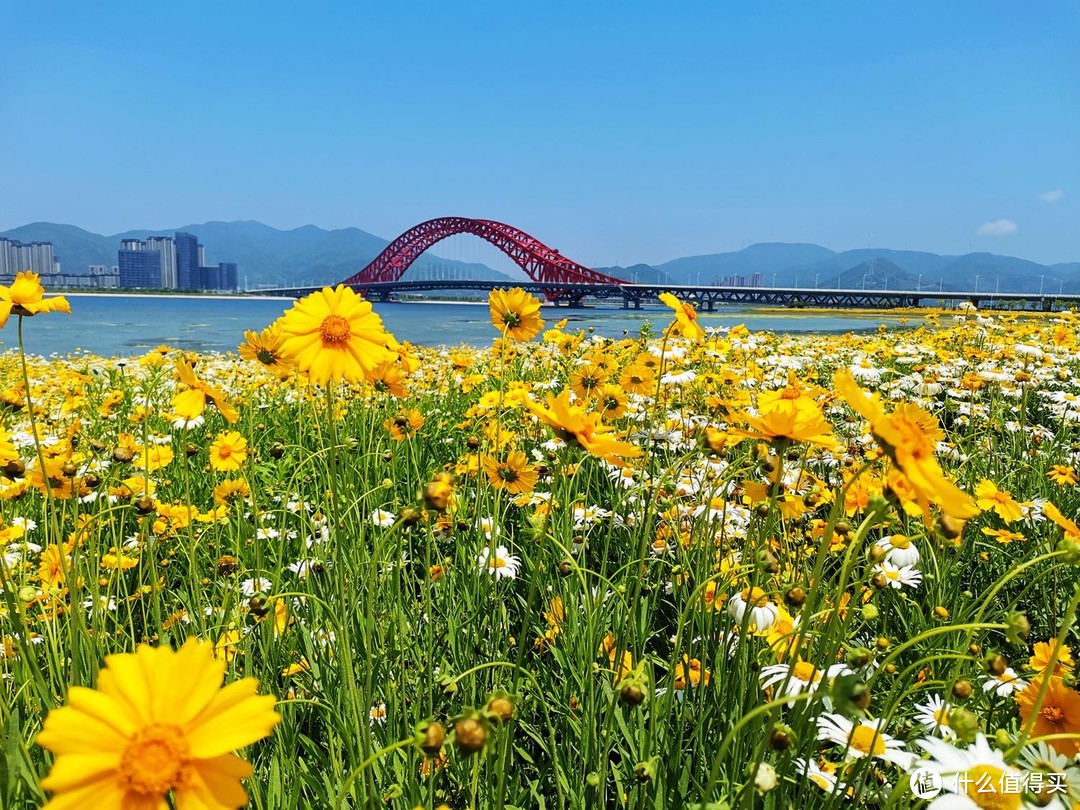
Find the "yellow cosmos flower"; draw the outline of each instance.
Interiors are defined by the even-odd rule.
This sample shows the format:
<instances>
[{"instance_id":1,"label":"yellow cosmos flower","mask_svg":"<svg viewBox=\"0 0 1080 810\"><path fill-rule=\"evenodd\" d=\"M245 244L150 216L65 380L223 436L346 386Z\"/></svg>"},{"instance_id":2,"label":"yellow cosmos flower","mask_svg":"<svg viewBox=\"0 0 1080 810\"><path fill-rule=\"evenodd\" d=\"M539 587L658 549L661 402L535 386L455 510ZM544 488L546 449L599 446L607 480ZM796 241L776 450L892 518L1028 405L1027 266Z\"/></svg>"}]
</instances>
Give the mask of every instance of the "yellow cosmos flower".
<instances>
[{"instance_id":1,"label":"yellow cosmos flower","mask_svg":"<svg viewBox=\"0 0 1080 810\"><path fill-rule=\"evenodd\" d=\"M489 296L489 307L493 325L503 334L515 340L523 342L529 341L543 329L544 322L540 316L541 301L519 287L508 290L492 290Z\"/></svg>"},{"instance_id":2,"label":"yellow cosmos flower","mask_svg":"<svg viewBox=\"0 0 1080 810\"><path fill-rule=\"evenodd\" d=\"M1033 654L1029 660L1029 667L1037 673L1043 673L1049 666L1055 642L1036 642L1033 646ZM1056 660L1053 675L1058 676L1062 675L1073 668L1074 662L1070 648L1066 645L1062 645Z\"/></svg>"},{"instance_id":3,"label":"yellow cosmos flower","mask_svg":"<svg viewBox=\"0 0 1080 810\"><path fill-rule=\"evenodd\" d=\"M1038 700L1045 674L1032 680L1016 696L1022 727L1027 728L1030 722L1030 736L1038 738L1052 736L1059 737L1047 741L1061 755L1072 758L1080 752L1080 693L1066 685L1061 678L1051 676L1048 688L1041 705ZM1036 715L1035 706L1040 706Z\"/></svg>"},{"instance_id":4,"label":"yellow cosmos flower","mask_svg":"<svg viewBox=\"0 0 1080 810\"><path fill-rule=\"evenodd\" d=\"M1059 486L1076 486L1079 480L1075 468L1064 465L1053 465L1046 475L1049 480Z\"/></svg>"},{"instance_id":5,"label":"yellow cosmos flower","mask_svg":"<svg viewBox=\"0 0 1080 810\"><path fill-rule=\"evenodd\" d=\"M692 305L682 302L674 295L670 293L663 293L658 297L661 302L673 309L675 318L670 329L681 333L683 337L696 341L702 340L705 336L705 331L697 321L697 313Z\"/></svg>"},{"instance_id":6,"label":"yellow cosmos flower","mask_svg":"<svg viewBox=\"0 0 1080 810\"><path fill-rule=\"evenodd\" d=\"M491 486L495 489L504 489L515 495L531 492L535 487L538 475L536 468L529 465L527 456L523 452L516 450L509 453L505 461L501 461L493 456L488 455L484 456L481 462L482 467L487 475Z\"/></svg>"},{"instance_id":7,"label":"yellow cosmos flower","mask_svg":"<svg viewBox=\"0 0 1080 810\"><path fill-rule=\"evenodd\" d=\"M425 423L425 419L419 410L414 408L399 414L393 418L389 418L384 421L384 426L394 441L403 441L412 437Z\"/></svg>"},{"instance_id":8,"label":"yellow cosmos flower","mask_svg":"<svg viewBox=\"0 0 1080 810\"><path fill-rule=\"evenodd\" d=\"M190 638L179 651L140 644L135 653L108 656L98 678L98 689L71 687L66 706L50 712L35 742L57 755L51 771L40 785L55 794L46 809L77 808L165 808L170 794L177 807L240 808L249 802L240 780L250 775L251 767L232 752L268 736L281 718L274 710L274 696L257 696L258 682L250 677L221 688L226 664L214 660L210 646Z\"/></svg>"},{"instance_id":9,"label":"yellow cosmos flower","mask_svg":"<svg viewBox=\"0 0 1080 810\"><path fill-rule=\"evenodd\" d=\"M1048 518L1064 530L1064 537L1073 541L1080 542L1080 529L1075 522L1065 517L1055 505L1047 501L1043 507L1043 511Z\"/></svg>"},{"instance_id":10,"label":"yellow cosmos flower","mask_svg":"<svg viewBox=\"0 0 1080 810\"><path fill-rule=\"evenodd\" d=\"M181 358L177 362L179 380L188 388L172 397L171 404L176 415L188 421L192 421L203 414L208 403L214 405L230 425L239 420L239 414L235 408L227 402L224 393L202 381L196 376L193 368L185 359Z\"/></svg>"},{"instance_id":11,"label":"yellow cosmos flower","mask_svg":"<svg viewBox=\"0 0 1080 810\"><path fill-rule=\"evenodd\" d=\"M245 331L245 343L241 344L238 349L241 358L259 364L279 377L286 377L291 370L282 348L283 343L279 328L275 324L259 332Z\"/></svg>"},{"instance_id":12,"label":"yellow cosmos flower","mask_svg":"<svg viewBox=\"0 0 1080 810\"><path fill-rule=\"evenodd\" d=\"M934 454L937 447L931 437L935 434L936 420L915 406L898 407L891 415L885 412L878 394L868 398L848 371L839 371L834 378L835 389L850 407L870 423L871 432L878 443L903 474L912 489L926 521L930 523L929 502L935 502L948 515L961 520L974 517L980 510L973 500L946 477Z\"/></svg>"},{"instance_id":13,"label":"yellow cosmos flower","mask_svg":"<svg viewBox=\"0 0 1080 810\"><path fill-rule=\"evenodd\" d=\"M592 363L586 363L575 370L570 378L570 387L574 394L580 399L587 402L591 400L597 395L607 379L607 373L600 367Z\"/></svg>"},{"instance_id":14,"label":"yellow cosmos flower","mask_svg":"<svg viewBox=\"0 0 1080 810\"><path fill-rule=\"evenodd\" d=\"M548 393L546 407L529 398L524 399L527 409L541 421L549 425L563 441L582 448L591 454L618 466L624 466L624 459L638 457L641 453L640 448L611 436L614 428L601 424L599 414L592 413L586 414L583 409L570 403L570 391L564 391L557 397Z\"/></svg>"},{"instance_id":15,"label":"yellow cosmos flower","mask_svg":"<svg viewBox=\"0 0 1080 810\"><path fill-rule=\"evenodd\" d=\"M239 432L231 431L219 434L211 445L209 451L210 464L214 470L221 472L231 472L239 470L247 457L247 441Z\"/></svg>"},{"instance_id":16,"label":"yellow cosmos flower","mask_svg":"<svg viewBox=\"0 0 1080 810\"><path fill-rule=\"evenodd\" d=\"M398 355L386 347L393 339L385 330L380 317L373 311L371 303L365 300L350 288L340 285L333 289L326 287L297 301L279 322L282 339L281 348L287 358L313 382L319 384L347 382L354 383L370 378L373 371L380 363L394 361Z\"/></svg>"},{"instance_id":17,"label":"yellow cosmos flower","mask_svg":"<svg viewBox=\"0 0 1080 810\"><path fill-rule=\"evenodd\" d=\"M674 690L679 691L685 690L688 684L693 687L701 685L707 686L711 678L711 671L702 667L700 660L696 658L692 659L684 655L683 660L675 665L674 672Z\"/></svg>"},{"instance_id":18,"label":"yellow cosmos flower","mask_svg":"<svg viewBox=\"0 0 1080 810\"><path fill-rule=\"evenodd\" d=\"M167 466L174 460L174 452L168 445L151 445L142 449L134 461L134 465L139 468L151 471L157 470Z\"/></svg>"},{"instance_id":19,"label":"yellow cosmos flower","mask_svg":"<svg viewBox=\"0 0 1080 810\"><path fill-rule=\"evenodd\" d=\"M5 326L11 314L26 316L57 311L71 314L70 303L62 296L56 296L46 299L38 274L28 271L18 273L11 287L0 286L0 327Z\"/></svg>"},{"instance_id":20,"label":"yellow cosmos flower","mask_svg":"<svg viewBox=\"0 0 1080 810\"><path fill-rule=\"evenodd\" d=\"M748 414L741 414L740 418L748 426L744 429L732 428L728 432L742 436L782 444L793 442L804 442L832 449L839 445L832 433L831 426L813 401L805 399L779 400L767 411L756 417Z\"/></svg>"},{"instance_id":21,"label":"yellow cosmos flower","mask_svg":"<svg viewBox=\"0 0 1080 810\"><path fill-rule=\"evenodd\" d=\"M387 392L398 399L408 397L407 379L406 374L401 365L396 362L383 362L373 369L370 379L375 389L381 392Z\"/></svg>"},{"instance_id":22,"label":"yellow cosmos flower","mask_svg":"<svg viewBox=\"0 0 1080 810\"><path fill-rule=\"evenodd\" d=\"M977 504L983 511L993 511L1007 523L1011 523L1023 517L1023 512L1020 506L1012 497L1010 492L1000 490L991 480L983 479L976 487Z\"/></svg>"}]
</instances>

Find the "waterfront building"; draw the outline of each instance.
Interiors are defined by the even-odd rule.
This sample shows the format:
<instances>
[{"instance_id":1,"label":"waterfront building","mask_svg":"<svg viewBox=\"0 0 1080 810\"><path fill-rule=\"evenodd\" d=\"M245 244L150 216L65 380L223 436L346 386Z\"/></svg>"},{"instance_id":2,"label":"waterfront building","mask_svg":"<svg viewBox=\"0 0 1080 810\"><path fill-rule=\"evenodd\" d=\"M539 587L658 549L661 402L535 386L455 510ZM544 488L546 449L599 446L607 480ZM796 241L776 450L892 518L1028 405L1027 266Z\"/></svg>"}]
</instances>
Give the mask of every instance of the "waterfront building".
<instances>
[{"instance_id":1,"label":"waterfront building","mask_svg":"<svg viewBox=\"0 0 1080 810\"><path fill-rule=\"evenodd\" d=\"M151 236L146 239L144 249L161 251L161 287L168 289L174 289L178 287L177 270L177 255L175 243L172 237L157 237Z\"/></svg>"},{"instance_id":2,"label":"waterfront building","mask_svg":"<svg viewBox=\"0 0 1080 810\"><path fill-rule=\"evenodd\" d=\"M193 289L197 287L198 271L201 265L200 260L201 253L197 238L192 234L185 232L175 232L175 239L177 278L177 286L181 289Z\"/></svg>"},{"instance_id":3,"label":"waterfront building","mask_svg":"<svg viewBox=\"0 0 1080 810\"><path fill-rule=\"evenodd\" d=\"M160 288L162 284L161 267L162 263L160 250L149 250L144 247L139 249L122 249L118 252L119 286L123 288Z\"/></svg>"},{"instance_id":4,"label":"waterfront building","mask_svg":"<svg viewBox=\"0 0 1080 810\"><path fill-rule=\"evenodd\" d=\"M104 265L90 265L88 268L88 275L93 280L89 286L101 288L115 288L119 287L119 267L115 265L111 267Z\"/></svg>"},{"instance_id":5,"label":"waterfront building","mask_svg":"<svg viewBox=\"0 0 1080 810\"><path fill-rule=\"evenodd\" d=\"M25 243L0 237L0 277L11 280L20 271L31 271L43 276L60 273L60 264L53 253L53 244L46 242Z\"/></svg>"},{"instance_id":6,"label":"waterfront building","mask_svg":"<svg viewBox=\"0 0 1080 810\"><path fill-rule=\"evenodd\" d=\"M219 289L226 291L236 291L238 288L237 267L237 263L231 262L223 262L219 264L220 272L220 285Z\"/></svg>"}]
</instances>

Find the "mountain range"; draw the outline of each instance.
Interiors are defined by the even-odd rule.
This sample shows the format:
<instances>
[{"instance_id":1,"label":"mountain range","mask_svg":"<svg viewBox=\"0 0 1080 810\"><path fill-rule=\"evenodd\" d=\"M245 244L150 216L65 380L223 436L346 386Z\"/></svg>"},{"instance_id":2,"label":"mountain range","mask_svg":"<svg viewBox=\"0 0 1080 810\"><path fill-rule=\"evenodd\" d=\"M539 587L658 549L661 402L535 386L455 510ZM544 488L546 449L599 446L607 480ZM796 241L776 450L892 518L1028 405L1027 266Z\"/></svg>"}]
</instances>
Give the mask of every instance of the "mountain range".
<instances>
[{"instance_id":1,"label":"mountain range","mask_svg":"<svg viewBox=\"0 0 1080 810\"><path fill-rule=\"evenodd\" d=\"M632 281L679 284L704 284L723 283L726 277L761 275L764 286L819 288L915 290L945 290L1019 292L1080 292L1080 262L1045 265L1019 258L980 252L958 255L943 255L920 251L866 248L837 252L815 244L795 243L757 243L739 251L679 258L653 266L646 265L600 268L603 272Z\"/></svg>"},{"instance_id":2,"label":"mountain range","mask_svg":"<svg viewBox=\"0 0 1080 810\"><path fill-rule=\"evenodd\" d=\"M887 289L969 290L1011 292L1080 292L1080 261L1047 265L1013 257L980 252L956 255L882 248L864 248L839 252L815 244L797 243L755 243L740 251L677 258L657 265L640 264L596 269L629 281L668 284L720 284L728 277L761 275L764 286ZM185 231L195 234L205 246L208 262L235 261L247 289L273 285L334 283L359 271L386 247L389 241L357 228L327 230L311 225L283 231L254 221L204 223L157 231L135 230L108 236L93 233L71 225L37 222L0 232L0 236L23 242L50 241L65 273L81 273L91 264L115 265L120 240ZM512 280L510 276L479 263L466 263L441 258L429 252L416 261L406 277L417 280L438 275L446 278Z\"/></svg>"},{"instance_id":3,"label":"mountain range","mask_svg":"<svg viewBox=\"0 0 1080 810\"><path fill-rule=\"evenodd\" d=\"M280 230L255 221L214 222L161 230L134 230L107 236L90 232L72 225L37 222L0 232L0 236L25 243L34 241L51 242L65 273L85 273L90 264L115 265L121 240L174 235L178 230L194 234L205 247L206 259L210 265L225 261L238 263L238 276L245 287L330 284L351 276L363 268L390 243L386 240L357 228L326 230L310 225L288 230ZM409 269L409 278L419 280L434 276L462 279L512 280L507 275L481 264L455 261L424 253Z\"/></svg>"}]
</instances>

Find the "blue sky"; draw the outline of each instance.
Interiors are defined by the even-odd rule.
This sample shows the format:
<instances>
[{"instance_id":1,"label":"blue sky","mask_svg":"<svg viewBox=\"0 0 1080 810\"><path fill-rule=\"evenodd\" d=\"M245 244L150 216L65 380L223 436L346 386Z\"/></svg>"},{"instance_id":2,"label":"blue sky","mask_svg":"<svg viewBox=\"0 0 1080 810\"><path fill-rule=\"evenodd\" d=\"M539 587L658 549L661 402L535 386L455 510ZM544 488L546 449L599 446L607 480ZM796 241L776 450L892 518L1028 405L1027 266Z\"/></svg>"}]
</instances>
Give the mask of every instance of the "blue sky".
<instances>
[{"instance_id":1,"label":"blue sky","mask_svg":"<svg viewBox=\"0 0 1080 810\"><path fill-rule=\"evenodd\" d=\"M1 4L0 126L0 229L43 219L110 233L137 227L162 228L209 220L256 219L274 226L358 227L389 238L423 219L452 213L513 223L586 265L660 261L680 256L737 249L752 241L812 241L837 249L873 245L959 253L982 249L1048 262L1080 260L1080 6L1072 2L827 2L476 2L308 3L253 1L160 3L7 1Z\"/></svg>"}]
</instances>

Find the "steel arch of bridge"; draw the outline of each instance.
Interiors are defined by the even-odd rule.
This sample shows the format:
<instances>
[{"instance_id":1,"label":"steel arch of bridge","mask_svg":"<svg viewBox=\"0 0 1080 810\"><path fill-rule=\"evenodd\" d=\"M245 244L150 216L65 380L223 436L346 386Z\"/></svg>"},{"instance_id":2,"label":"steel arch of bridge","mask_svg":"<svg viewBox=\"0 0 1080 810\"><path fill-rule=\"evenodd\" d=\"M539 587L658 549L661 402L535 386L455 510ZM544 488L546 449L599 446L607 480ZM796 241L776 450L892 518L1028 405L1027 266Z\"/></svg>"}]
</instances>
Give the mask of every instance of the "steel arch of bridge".
<instances>
[{"instance_id":1,"label":"steel arch of bridge","mask_svg":"<svg viewBox=\"0 0 1080 810\"><path fill-rule=\"evenodd\" d=\"M500 222L459 217L443 217L424 222L410 229L395 239L366 268L340 283L362 289L371 284L397 282L416 259L438 242L453 235L468 233L483 239L498 248L511 259L535 282L542 284L622 284L622 280L596 271L574 262L521 230ZM560 292L553 289L545 292L549 298L557 298Z\"/></svg>"}]
</instances>

